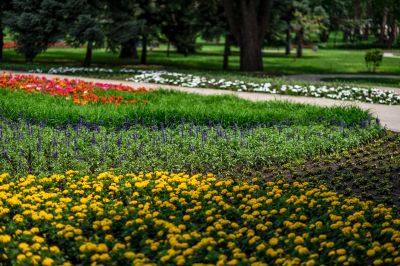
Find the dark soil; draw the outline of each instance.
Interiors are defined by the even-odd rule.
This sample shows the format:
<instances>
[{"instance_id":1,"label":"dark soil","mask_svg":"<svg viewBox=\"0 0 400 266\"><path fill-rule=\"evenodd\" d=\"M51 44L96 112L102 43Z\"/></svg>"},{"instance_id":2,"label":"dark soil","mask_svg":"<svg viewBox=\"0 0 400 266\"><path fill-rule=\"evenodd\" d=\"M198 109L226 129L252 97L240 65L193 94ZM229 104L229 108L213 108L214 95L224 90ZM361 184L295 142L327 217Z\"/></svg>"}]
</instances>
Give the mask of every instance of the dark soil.
<instances>
[{"instance_id":1,"label":"dark soil","mask_svg":"<svg viewBox=\"0 0 400 266\"><path fill-rule=\"evenodd\" d=\"M284 179L290 181L309 181L317 185L324 184L340 193L347 195L355 195L365 200L372 200L400 209L400 134L388 131L384 136L364 146L359 147L352 150L315 158L302 164L298 163L287 164L279 167L269 167L264 169L258 173L267 179Z\"/></svg>"}]
</instances>

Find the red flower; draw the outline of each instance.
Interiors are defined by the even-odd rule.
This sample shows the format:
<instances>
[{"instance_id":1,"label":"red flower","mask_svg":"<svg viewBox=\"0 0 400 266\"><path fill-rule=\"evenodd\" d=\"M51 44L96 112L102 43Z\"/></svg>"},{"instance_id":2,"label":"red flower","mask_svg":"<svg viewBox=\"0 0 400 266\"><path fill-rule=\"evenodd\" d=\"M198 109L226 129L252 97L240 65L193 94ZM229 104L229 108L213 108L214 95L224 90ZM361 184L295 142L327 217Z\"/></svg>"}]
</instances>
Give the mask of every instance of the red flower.
<instances>
[{"instance_id":1,"label":"red flower","mask_svg":"<svg viewBox=\"0 0 400 266\"><path fill-rule=\"evenodd\" d=\"M74 103L83 105L91 103L96 103L100 102L107 104L113 104L117 105L124 104L147 103L147 101L127 100L120 96L106 96L98 95L97 93L108 90L135 93L140 93L149 91L146 88L142 87L136 89L132 87L128 86L103 83L97 83L87 82L76 79L71 80L67 79L61 79L57 78L53 79L48 79L30 75L15 75L4 73L0 76L0 88L7 88L13 90L21 90L28 93L43 93L56 96L71 97Z\"/></svg>"}]
</instances>

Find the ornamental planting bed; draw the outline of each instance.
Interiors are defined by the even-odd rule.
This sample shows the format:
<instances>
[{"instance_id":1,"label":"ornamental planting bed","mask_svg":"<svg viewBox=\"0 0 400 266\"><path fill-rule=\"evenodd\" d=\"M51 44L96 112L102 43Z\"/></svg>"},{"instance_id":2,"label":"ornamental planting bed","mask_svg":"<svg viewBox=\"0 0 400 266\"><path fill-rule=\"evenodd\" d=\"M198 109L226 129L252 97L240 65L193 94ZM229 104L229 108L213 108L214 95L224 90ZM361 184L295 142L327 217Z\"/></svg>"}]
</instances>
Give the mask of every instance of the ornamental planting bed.
<instances>
[{"instance_id":1,"label":"ornamental planting bed","mask_svg":"<svg viewBox=\"0 0 400 266\"><path fill-rule=\"evenodd\" d=\"M140 92L146 92L146 88L139 88L135 89L127 86L102 83L95 83L78 80L56 79L53 80L42 77L38 77L30 75L15 75L4 73L0 76L0 88L6 88L12 90L20 90L27 93L40 93L64 97L68 100L72 100L76 104L80 104L84 105L90 103L96 103L100 102L108 104L114 104L118 105L122 103L136 103L136 100L126 100L120 96L115 96L101 95L105 92L110 91L135 93Z\"/></svg>"},{"instance_id":2,"label":"ornamental planting bed","mask_svg":"<svg viewBox=\"0 0 400 266\"><path fill-rule=\"evenodd\" d=\"M400 261L400 217L398 209L399 135L385 130L368 113L357 108L326 108L280 102L252 103L232 97L209 97L166 91L155 91L103 84L86 83L78 80L51 80L22 76L4 76L0 80L0 265L144 265L189 265L197 263L224 265L398 265ZM85 90L100 97L121 97L122 101L112 102L103 100L82 102ZM79 102L69 99L77 96Z\"/></svg>"},{"instance_id":3,"label":"ornamental planting bed","mask_svg":"<svg viewBox=\"0 0 400 266\"><path fill-rule=\"evenodd\" d=\"M316 85L284 84L282 81L278 82L272 80L268 82L253 82L241 80L232 80L221 78L214 78L183 73L160 70L113 69L100 68L66 67L61 67L57 68L50 68L46 73L53 74L70 74L99 75L133 75L125 79L128 81L152 83L197 88L208 88L225 89L238 91L259 92L274 94L302 96L361 102L395 105L400 104L400 93L393 91L385 91L375 88L360 87L353 85ZM42 73L41 69L31 71Z\"/></svg>"},{"instance_id":4,"label":"ornamental planting bed","mask_svg":"<svg viewBox=\"0 0 400 266\"><path fill-rule=\"evenodd\" d=\"M400 220L389 208L350 197L343 197L323 186L314 188L308 183L265 182L254 179L250 182L239 182L234 179L219 180L213 175L190 175L162 172L116 175L107 171L96 176L86 176L70 170L65 173L42 177L29 176L16 178L7 174L0 175L0 192L2 204L0 208L0 241L1 259L19 264L65 265L90 264L115 265L138 264L186 265L197 263L208 263L220 265L236 265L241 264L264 265L268 264L286 265L353 264L398 265L400 261L398 249L400 241Z\"/></svg>"}]
</instances>

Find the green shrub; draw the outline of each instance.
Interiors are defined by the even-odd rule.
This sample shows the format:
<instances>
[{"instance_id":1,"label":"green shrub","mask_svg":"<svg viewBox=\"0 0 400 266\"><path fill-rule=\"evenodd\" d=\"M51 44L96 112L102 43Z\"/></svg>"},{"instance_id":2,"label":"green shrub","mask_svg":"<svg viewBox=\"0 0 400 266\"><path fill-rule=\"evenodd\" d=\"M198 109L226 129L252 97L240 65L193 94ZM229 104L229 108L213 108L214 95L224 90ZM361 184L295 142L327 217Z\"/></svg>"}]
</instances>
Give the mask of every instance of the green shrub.
<instances>
[{"instance_id":1,"label":"green shrub","mask_svg":"<svg viewBox=\"0 0 400 266\"><path fill-rule=\"evenodd\" d=\"M376 70L380 65L382 61L383 57L383 53L382 49L370 49L366 51L365 56L365 60L367 67L369 71L376 72Z\"/></svg>"}]
</instances>

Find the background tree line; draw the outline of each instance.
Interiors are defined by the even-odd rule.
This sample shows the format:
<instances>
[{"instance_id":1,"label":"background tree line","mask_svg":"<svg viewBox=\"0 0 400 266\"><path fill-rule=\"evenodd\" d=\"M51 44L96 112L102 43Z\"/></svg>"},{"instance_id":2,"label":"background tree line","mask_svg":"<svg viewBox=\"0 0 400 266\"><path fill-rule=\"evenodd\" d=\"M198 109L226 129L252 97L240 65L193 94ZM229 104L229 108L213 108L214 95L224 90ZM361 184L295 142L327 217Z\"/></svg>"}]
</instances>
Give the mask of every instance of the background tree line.
<instances>
[{"instance_id":1,"label":"background tree line","mask_svg":"<svg viewBox=\"0 0 400 266\"><path fill-rule=\"evenodd\" d=\"M8 28L17 45L16 50L25 56L26 62L31 62L40 53L44 51L53 43L62 39L72 47L86 46L84 65L90 66L93 49L105 47L115 52L119 52L120 58L131 58L143 64L147 64L147 52L149 44L153 42L168 44L168 53L171 46L175 47L177 52L187 56L197 51L196 40L199 36L206 40L214 40L220 38L224 39L223 68L227 69L232 44L240 48L240 69L244 71L261 71L263 67L262 48L267 45L284 45L286 54L290 54L292 45L296 44L296 57L301 57L304 44L315 42L326 42L332 35L336 41L337 32L342 32L342 41L346 44L357 43L375 37L375 46L391 47L399 42L400 5L397 0L212 0L207 1L195 0L178 0L174 1L162 0L3 0L0 4L0 46L3 47L4 30ZM136 49L141 46L141 55ZM0 50L0 60L3 54Z\"/></svg>"}]
</instances>

